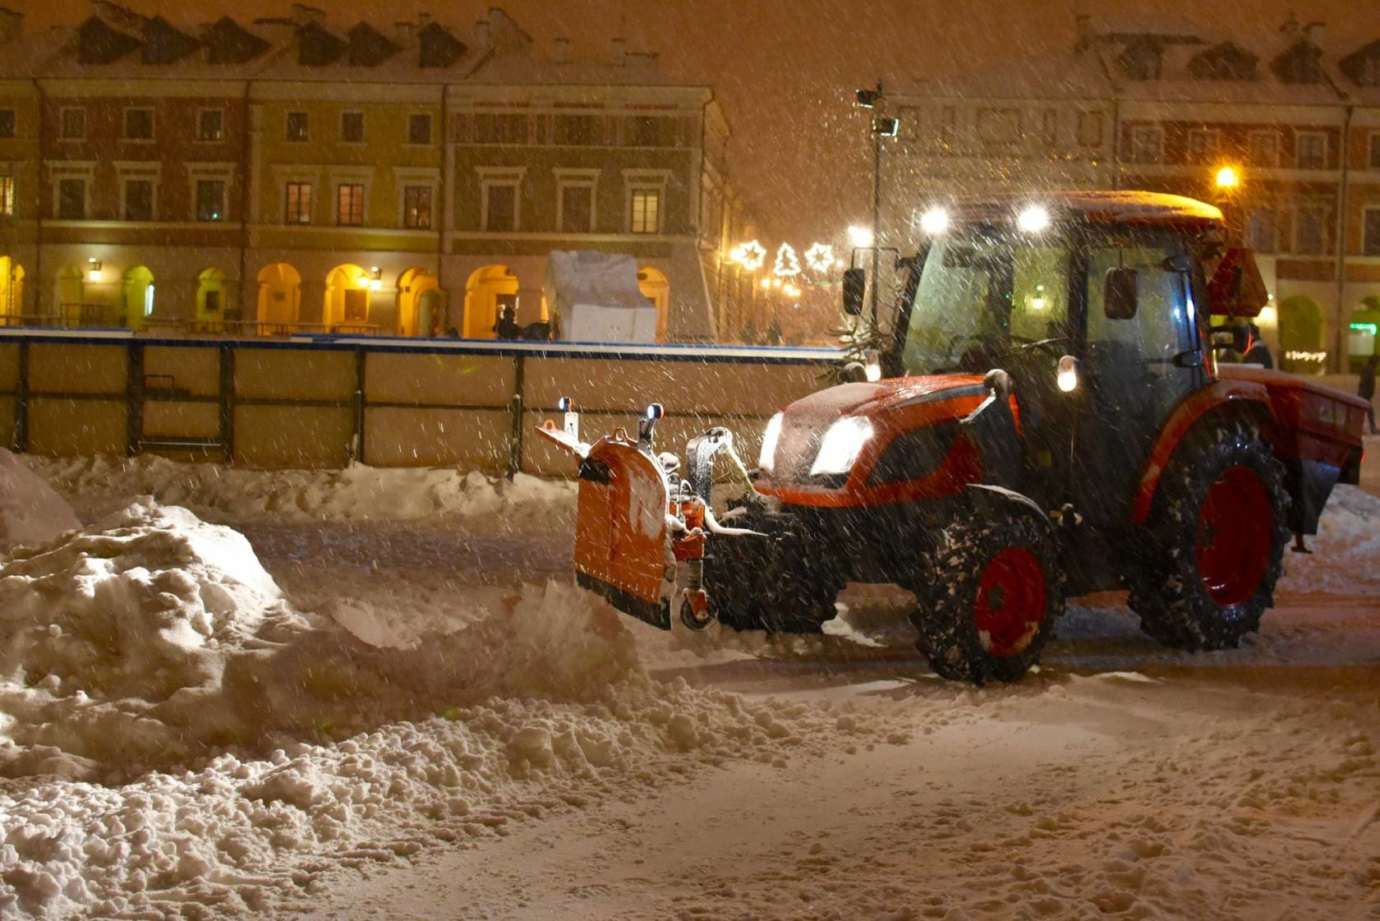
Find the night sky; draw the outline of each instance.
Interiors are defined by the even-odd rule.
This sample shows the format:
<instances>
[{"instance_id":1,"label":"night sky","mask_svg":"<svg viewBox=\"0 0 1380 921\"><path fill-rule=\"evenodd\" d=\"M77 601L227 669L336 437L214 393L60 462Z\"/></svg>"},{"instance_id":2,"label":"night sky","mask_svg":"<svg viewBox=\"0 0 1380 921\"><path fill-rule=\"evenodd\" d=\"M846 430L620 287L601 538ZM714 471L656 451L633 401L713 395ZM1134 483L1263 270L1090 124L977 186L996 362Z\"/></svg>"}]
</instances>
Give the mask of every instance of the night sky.
<instances>
[{"instance_id":1,"label":"night sky","mask_svg":"<svg viewBox=\"0 0 1380 921\"><path fill-rule=\"evenodd\" d=\"M1161 0L1157 3L1066 0L956 3L951 0L872 0L858 4L831 0L679 0L673 3L642 0L388 0L384 2L317 1L331 23L348 25L363 17L381 27L424 11L446 24L466 28L491 4L506 8L544 49L562 34L574 40L577 54L605 53L609 35L626 35L630 49L660 51L663 69L687 82L714 86L733 128L733 179L759 213L769 237L784 234L802 247L817 237L838 241L846 224L868 219L871 161L864 117L850 107L852 88L883 78L897 82L956 73L1000 63L1003 58L1070 47L1075 9L1108 18L1125 9L1140 21L1157 10L1171 23L1195 22L1207 36L1254 38L1274 32L1292 8L1301 20L1326 20L1329 50L1342 54L1380 36L1373 0L1319 0L1305 7L1289 0ZM194 18L190 0L132 0L127 5L145 14L161 13L176 22L209 21L227 12L242 18L287 13L291 2L205 0ZM29 27L78 22L92 9L87 0L0 0L0 4L26 11Z\"/></svg>"}]
</instances>

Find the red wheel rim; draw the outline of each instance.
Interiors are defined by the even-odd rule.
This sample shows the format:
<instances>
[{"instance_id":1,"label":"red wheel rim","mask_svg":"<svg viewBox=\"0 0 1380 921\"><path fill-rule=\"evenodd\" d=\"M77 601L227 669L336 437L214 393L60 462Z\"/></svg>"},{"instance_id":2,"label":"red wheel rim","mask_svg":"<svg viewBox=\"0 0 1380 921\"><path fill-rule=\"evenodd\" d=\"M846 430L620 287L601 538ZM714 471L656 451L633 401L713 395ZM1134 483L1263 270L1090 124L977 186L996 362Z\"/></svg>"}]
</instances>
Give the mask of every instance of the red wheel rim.
<instances>
[{"instance_id":1,"label":"red wheel rim","mask_svg":"<svg viewBox=\"0 0 1380 921\"><path fill-rule=\"evenodd\" d=\"M1037 558L1027 548L1005 548L990 559L980 574L974 618L982 648L990 655L1000 657L1015 655L1027 648L1038 632L1046 611L1046 586L1044 572Z\"/></svg>"},{"instance_id":2,"label":"red wheel rim","mask_svg":"<svg viewBox=\"0 0 1380 921\"><path fill-rule=\"evenodd\" d=\"M1249 467L1238 465L1227 469L1209 488L1199 514L1195 544L1195 558L1200 578L1211 598L1220 606L1226 607L1246 601L1253 596L1264 577L1268 564L1274 526L1274 514L1269 495L1259 475Z\"/></svg>"}]
</instances>

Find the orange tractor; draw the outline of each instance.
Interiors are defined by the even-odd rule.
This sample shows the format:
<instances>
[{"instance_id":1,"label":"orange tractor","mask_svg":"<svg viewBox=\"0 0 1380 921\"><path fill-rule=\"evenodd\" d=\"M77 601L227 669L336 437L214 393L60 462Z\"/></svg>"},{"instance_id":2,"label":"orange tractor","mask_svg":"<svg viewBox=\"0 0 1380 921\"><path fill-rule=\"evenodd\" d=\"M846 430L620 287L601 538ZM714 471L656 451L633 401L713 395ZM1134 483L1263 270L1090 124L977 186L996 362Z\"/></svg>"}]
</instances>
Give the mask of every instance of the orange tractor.
<instances>
[{"instance_id":1,"label":"orange tractor","mask_svg":"<svg viewBox=\"0 0 1380 921\"><path fill-rule=\"evenodd\" d=\"M1217 350L1241 346L1233 325L1212 326L1211 318L1256 316L1268 298L1250 252L1223 246L1221 212L1193 199L1152 193L1076 192L1027 201L991 200L927 214L925 239L915 255L898 260L902 284L877 350L853 370L859 378L794 401L768 422L756 469L745 468L726 429L715 429L689 442L684 460L652 449L659 404L650 406L637 432L581 442L573 412L562 430L549 423L540 431L579 458L577 579L627 613L669 630L673 610L692 628L717 620L736 629L814 632L835 613L834 598L846 582L897 583L913 592L919 645L939 675L974 682L1017 679L1037 661L1068 596L1124 588L1146 632L1167 645L1193 650L1234 647L1270 606L1291 531L1302 550L1335 483L1359 479L1363 402L1299 377L1243 365L1218 365ZM709 493L717 460L727 457L749 486L717 514ZM844 277L844 309L859 314L864 280L851 268Z\"/></svg>"}]
</instances>

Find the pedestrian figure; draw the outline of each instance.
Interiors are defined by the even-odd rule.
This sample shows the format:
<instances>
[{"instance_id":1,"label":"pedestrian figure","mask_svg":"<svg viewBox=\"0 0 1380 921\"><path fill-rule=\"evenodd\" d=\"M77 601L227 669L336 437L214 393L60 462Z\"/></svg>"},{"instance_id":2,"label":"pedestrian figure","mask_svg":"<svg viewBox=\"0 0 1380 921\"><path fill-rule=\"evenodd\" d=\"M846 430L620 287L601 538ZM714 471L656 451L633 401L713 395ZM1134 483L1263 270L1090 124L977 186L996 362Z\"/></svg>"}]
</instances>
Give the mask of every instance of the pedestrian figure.
<instances>
[{"instance_id":1,"label":"pedestrian figure","mask_svg":"<svg viewBox=\"0 0 1380 921\"><path fill-rule=\"evenodd\" d=\"M1367 402L1368 412L1369 430L1372 435L1377 434L1377 429L1375 420L1374 399L1376 384L1377 365L1380 361L1380 356L1372 354L1361 367L1357 394Z\"/></svg>"},{"instance_id":2,"label":"pedestrian figure","mask_svg":"<svg viewBox=\"0 0 1380 921\"><path fill-rule=\"evenodd\" d=\"M493 329L498 339L516 339L521 337L522 329L514 318L514 308L510 305L500 305L499 315Z\"/></svg>"},{"instance_id":3,"label":"pedestrian figure","mask_svg":"<svg viewBox=\"0 0 1380 921\"><path fill-rule=\"evenodd\" d=\"M1257 364L1266 369L1273 369L1273 361L1268 347L1261 338L1260 331L1255 324L1251 322L1248 326L1248 338L1247 349L1243 357L1243 362L1249 364Z\"/></svg>"}]
</instances>

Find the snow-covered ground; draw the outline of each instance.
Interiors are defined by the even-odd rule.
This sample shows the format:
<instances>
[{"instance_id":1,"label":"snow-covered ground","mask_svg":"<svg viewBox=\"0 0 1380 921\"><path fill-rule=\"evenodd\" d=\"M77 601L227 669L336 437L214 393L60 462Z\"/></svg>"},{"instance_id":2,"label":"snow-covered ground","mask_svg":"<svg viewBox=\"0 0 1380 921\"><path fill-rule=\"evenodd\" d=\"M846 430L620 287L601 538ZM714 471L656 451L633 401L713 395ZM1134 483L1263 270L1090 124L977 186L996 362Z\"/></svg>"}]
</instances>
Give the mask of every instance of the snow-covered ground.
<instances>
[{"instance_id":1,"label":"snow-covered ground","mask_svg":"<svg viewBox=\"0 0 1380 921\"><path fill-rule=\"evenodd\" d=\"M449 471L248 472L154 460L25 460L76 508L86 528L0 559L0 776L0 917L199 918L300 914L324 918L1086 918L1367 918L1380 910L1380 566L1380 498L1339 487L1311 556L1290 555L1279 601L1260 634L1237 651L1193 656L1156 648L1114 595L1073 605L1039 674L1016 686L975 690L937 681L915 653L894 592L850 589L824 637L771 641L759 635L666 635L620 616L570 584L571 486L523 478L509 484Z\"/></svg>"}]
</instances>

